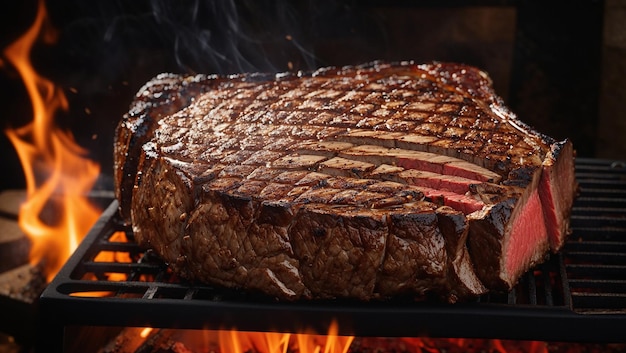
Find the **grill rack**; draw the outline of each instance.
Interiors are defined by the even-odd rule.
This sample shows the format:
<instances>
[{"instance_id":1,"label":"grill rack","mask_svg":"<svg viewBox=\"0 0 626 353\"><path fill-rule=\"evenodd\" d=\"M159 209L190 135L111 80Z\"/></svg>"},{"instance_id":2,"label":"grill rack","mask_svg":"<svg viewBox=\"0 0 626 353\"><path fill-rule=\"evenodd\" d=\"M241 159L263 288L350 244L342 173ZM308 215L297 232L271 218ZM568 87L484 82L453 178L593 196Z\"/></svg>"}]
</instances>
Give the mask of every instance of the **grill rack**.
<instances>
[{"instance_id":1,"label":"grill rack","mask_svg":"<svg viewBox=\"0 0 626 353\"><path fill-rule=\"evenodd\" d=\"M519 283L511 292L487 294L470 303L450 304L397 300L386 302L325 301L284 303L259 295L209 286L188 283L176 277L157 256L141 248L132 241L132 231L119 219L116 200L111 203L71 257L43 293L39 301L40 322L46 333L41 336L47 345L63 336L63 328L69 326L142 326L188 329L236 329L246 331L296 332L311 331L325 333L332 322L337 321L340 335L388 337L451 337L583 342L624 342L626 325L626 163L595 159L576 159L576 174L582 191L575 203L571 219L573 231L562 252L551 256L548 261L523 276ZM102 252L128 255L130 262L93 260ZM121 231L131 240L118 242L111 238ZM121 281L110 280L112 274L123 277Z\"/></svg>"}]
</instances>

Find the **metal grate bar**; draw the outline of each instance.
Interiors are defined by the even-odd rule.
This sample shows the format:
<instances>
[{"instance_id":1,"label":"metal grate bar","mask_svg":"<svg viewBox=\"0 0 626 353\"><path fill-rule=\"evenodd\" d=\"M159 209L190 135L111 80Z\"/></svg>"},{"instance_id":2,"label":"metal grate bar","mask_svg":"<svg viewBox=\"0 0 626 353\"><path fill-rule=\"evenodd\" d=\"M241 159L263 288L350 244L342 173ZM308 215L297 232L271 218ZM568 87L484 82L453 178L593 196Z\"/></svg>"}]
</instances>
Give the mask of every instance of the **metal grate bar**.
<instances>
[{"instance_id":1,"label":"metal grate bar","mask_svg":"<svg viewBox=\"0 0 626 353\"><path fill-rule=\"evenodd\" d=\"M584 244L587 242L622 242L626 237L624 229L616 227L602 226L601 228L583 227L577 227L575 233L570 237L570 241L565 244L565 247L576 246L576 244ZM584 238L585 242L582 241Z\"/></svg>"},{"instance_id":2,"label":"metal grate bar","mask_svg":"<svg viewBox=\"0 0 626 353\"><path fill-rule=\"evenodd\" d=\"M88 272L101 273L107 272L122 273L140 272L141 273L156 273L162 271L162 267L154 264L136 263L107 263L107 265L103 265L102 263L87 261L83 263L83 269Z\"/></svg>"},{"instance_id":3,"label":"metal grate bar","mask_svg":"<svg viewBox=\"0 0 626 353\"><path fill-rule=\"evenodd\" d=\"M626 279L611 280L601 279L589 279L583 280L575 279L571 279L569 282L571 288L578 292L583 291L592 291L608 293L626 293Z\"/></svg>"},{"instance_id":4,"label":"metal grate bar","mask_svg":"<svg viewBox=\"0 0 626 353\"><path fill-rule=\"evenodd\" d=\"M126 252L130 253L137 250L137 246L134 244L125 243L113 242L104 242L100 244L99 243L98 247L100 251L109 251Z\"/></svg>"},{"instance_id":5,"label":"metal grate bar","mask_svg":"<svg viewBox=\"0 0 626 353\"><path fill-rule=\"evenodd\" d=\"M183 299L187 300L191 300L194 299L195 295L197 294L198 290L193 288L190 288L185 295Z\"/></svg>"},{"instance_id":6,"label":"metal grate bar","mask_svg":"<svg viewBox=\"0 0 626 353\"><path fill-rule=\"evenodd\" d=\"M150 286L143 296L142 299L153 299L159 287L157 286Z\"/></svg>"},{"instance_id":7,"label":"metal grate bar","mask_svg":"<svg viewBox=\"0 0 626 353\"><path fill-rule=\"evenodd\" d=\"M571 216L571 225L573 228L594 226L599 228L612 227L617 227L622 228L626 227L626 219L619 216L591 216L575 214Z\"/></svg>"},{"instance_id":8,"label":"metal grate bar","mask_svg":"<svg viewBox=\"0 0 626 353\"><path fill-rule=\"evenodd\" d=\"M582 188L603 189L615 189L624 188L624 180L620 180L612 179L608 180L603 178L596 178L594 179L588 179L580 180L579 184Z\"/></svg>"},{"instance_id":9,"label":"metal grate bar","mask_svg":"<svg viewBox=\"0 0 626 353\"><path fill-rule=\"evenodd\" d=\"M551 306L555 305L554 302L553 297L553 293L551 277L549 272L545 271L546 272L542 272L542 283L543 283L545 299L546 305Z\"/></svg>"},{"instance_id":10,"label":"metal grate bar","mask_svg":"<svg viewBox=\"0 0 626 353\"><path fill-rule=\"evenodd\" d=\"M572 299L579 313L588 313L592 312L597 313L613 314L618 313L626 313L626 294L616 293L596 293L576 292L572 292Z\"/></svg>"},{"instance_id":11,"label":"metal grate bar","mask_svg":"<svg viewBox=\"0 0 626 353\"><path fill-rule=\"evenodd\" d=\"M529 301L528 299L529 304L533 305L537 305L538 304L537 297L537 287L535 279L531 271L526 275L529 277L528 282L528 293Z\"/></svg>"},{"instance_id":12,"label":"metal grate bar","mask_svg":"<svg viewBox=\"0 0 626 353\"><path fill-rule=\"evenodd\" d=\"M618 241L610 240L603 241L597 240L587 240L583 242L579 242L573 241L567 243L566 247L568 251L568 254L572 254L588 252L592 250L596 252L610 253L612 252L623 255L626 253L626 243Z\"/></svg>"},{"instance_id":13,"label":"metal grate bar","mask_svg":"<svg viewBox=\"0 0 626 353\"><path fill-rule=\"evenodd\" d=\"M620 278L626 274L626 265L616 265L594 264L566 264L565 266L568 272L568 278Z\"/></svg>"},{"instance_id":14,"label":"metal grate bar","mask_svg":"<svg viewBox=\"0 0 626 353\"><path fill-rule=\"evenodd\" d=\"M590 200L594 200L598 198L602 198L612 203L611 199L615 198L620 201L626 199L626 189L613 189L609 188L601 189L597 188L585 187L585 193L587 194L594 195L594 197L577 197L577 204L581 205L585 205L585 201Z\"/></svg>"}]
</instances>

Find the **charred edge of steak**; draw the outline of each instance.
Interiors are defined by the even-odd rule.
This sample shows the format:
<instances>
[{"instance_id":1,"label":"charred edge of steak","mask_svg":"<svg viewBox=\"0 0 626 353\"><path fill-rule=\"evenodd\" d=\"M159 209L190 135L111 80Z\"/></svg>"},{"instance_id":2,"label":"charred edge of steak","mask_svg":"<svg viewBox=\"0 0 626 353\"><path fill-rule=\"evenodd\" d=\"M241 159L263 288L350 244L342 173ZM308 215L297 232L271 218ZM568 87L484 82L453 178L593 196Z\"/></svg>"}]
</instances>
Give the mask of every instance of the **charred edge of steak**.
<instances>
[{"instance_id":1,"label":"charred edge of steak","mask_svg":"<svg viewBox=\"0 0 626 353\"><path fill-rule=\"evenodd\" d=\"M140 245L154 249L163 259L171 265L176 272L184 276L186 271L186 267L181 265L184 259L180 257L183 239L182 235L195 201L192 191L192 181L188 179L186 175L170 165L160 158L156 158L152 155L144 153L139 163L139 168L133 193L133 201L131 211L132 227L135 239Z\"/></svg>"},{"instance_id":2,"label":"charred edge of steak","mask_svg":"<svg viewBox=\"0 0 626 353\"><path fill-rule=\"evenodd\" d=\"M239 196L213 190L203 185L201 195L185 230L186 243L182 249L189 269L188 278L208 283L214 283L231 288L243 288L279 298L290 300L309 296L308 290L304 285L288 234L286 222L292 223L294 215L288 205L263 203L248 197Z\"/></svg>"},{"instance_id":3,"label":"charred edge of steak","mask_svg":"<svg viewBox=\"0 0 626 353\"><path fill-rule=\"evenodd\" d=\"M502 274L503 271L501 261L504 255L504 240L506 233L506 228L511 216L516 200L514 199L509 199L488 207L476 213L472 214L473 217L469 220L469 239L468 243L470 255L476 269L477 275L485 286L493 290L508 290L511 286L510 282L507 280L507 276Z\"/></svg>"},{"instance_id":4,"label":"charred edge of steak","mask_svg":"<svg viewBox=\"0 0 626 353\"><path fill-rule=\"evenodd\" d=\"M119 210L122 217L126 221L130 220L130 212L133 187L143 145L151 139L160 119L173 113L189 105L197 94L210 88L218 82L216 80L202 75L184 77L172 74L160 74L143 86L138 92L129 111L119 123L116 129L116 139L114 145L114 177L116 197L119 201Z\"/></svg>"},{"instance_id":5,"label":"charred edge of steak","mask_svg":"<svg viewBox=\"0 0 626 353\"><path fill-rule=\"evenodd\" d=\"M289 242L285 238L286 234L285 225L280 223L291 219L283 208L260 203L253 200L204 188L204 184L195 184L194 179L179 169L180 165L172 164L170 160L152 156L147 152L141 163L133 199L131 216L136 239L140 245L153 248L178 275L189 280L215 284L229 288L244 288L261 291L268 295L286 299L291 299L308 296L297 269L297 262L293 257Z\"/></svg>"},{"instance_id":6,"label":"charred edge of steak","mask_svg":"<svg viewBox=\"0 0 626 353\"><path fill-rule=\"evenodd\" d=\"M378 274L388 245L386 241L388 229L383 212L366 212L361 208L352 206L342 207L331 207L319 204L309 204L299 209L289 228L289 236L295 255L299 262L299 270L306 286L314 299L343 298L356 298L362 300L373 299Z\"/></svg>"},{"instance_id":7,"label":"charred edge of steak","mask_svg":"<svg viewBox=\"0 0 626 353\"><path fill-rule=\"evenodd\" d=\"M138 243L154 248L177 273L187 279L233 288L244 288L286 300L344 298L371 300L407 295L414 297L438 296L452 302L481 294L485 291L472 273L465 243L467 229L462 213L426 202L418 201L389 209L368 209L356 206L270 202L229 193L236 186L221 182L222 190L216 190L204 181L197 184L194 178L180 169L190 170L191 166L152 155L148 148L140 165L132 208L133 225Z\"/></svg>"},{"instance_id":8,"label":"charred edge of steak","mask_svg":"<svg viewBox=\"0 0 626 353\"><path fill-rule=\"evenodd\" d=\"M536 168L532 180L519 197L505 200L494 205L487 206L482 210L469 215L469 250L479 278L491 290L508 291L514 287L522 274L546 259L549 249L548 236L544 219L544 211L539 195L539 184L542 177L542 168Z\"/></svg>"},{"instance_id":9,"label":"charred edge of steak","mask_svg":"<svg viewBox=\"0 0 626 353\"><path fill-rule=\"evenodd\" d=\"M450 302L476 297L487 292L487 288L483 284L477 276L474 269L474 265L470 257L467 245L468 231L469 229L467 219L462 213L445 206L437 209L438 224L445 239L445 244L448 255L448 272L446 284L446 294L445 299Z\"/></svg>"},{"instance_id":10,"label":"charred edge of steak","mask_svg":"<svg viewBox=\"0 0 626 353\"><path fill-rule=\"evenodd\" d=\"M433 296L448 298L445 286L448 264L444 236L439 228L435 205L423 202L417 202L396 211L388 211L389 232L387 236L385 255L378 277L375 292L383 298L387 298L408 295L414 298L425 298Z\"/></svg>"}]
</instances>

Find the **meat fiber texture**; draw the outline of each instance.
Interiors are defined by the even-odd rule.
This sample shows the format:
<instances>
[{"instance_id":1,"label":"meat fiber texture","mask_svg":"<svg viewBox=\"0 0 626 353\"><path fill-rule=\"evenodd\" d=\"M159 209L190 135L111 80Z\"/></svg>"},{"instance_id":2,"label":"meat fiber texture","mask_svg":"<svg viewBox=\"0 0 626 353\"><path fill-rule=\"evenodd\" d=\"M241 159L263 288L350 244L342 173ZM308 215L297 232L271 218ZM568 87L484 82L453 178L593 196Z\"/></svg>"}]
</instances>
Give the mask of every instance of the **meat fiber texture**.
<instances>
[{"instance_id":1,"label":"meat fiber texture","mask_svg":"<svg viewBox=\"0 0 626 353\"><path fill-rule=\"evenodd\" d=\"M488 75L474 67L450 63L375 63L359 66L321 69L313 73L247 74L230 76L161 74L143 86L115 132L115 183L122 217L131 223L136 241L159 254L177 274L192 281L261 293L283 300L335 299L380 300L397 297L449 301L467 300L490 291L509 291L523 274L562 246L569 231L569 217L576 190L573 147L570 141L558 141L537 132L517 118L494 92Z\"/></svg>"}]
</instances>

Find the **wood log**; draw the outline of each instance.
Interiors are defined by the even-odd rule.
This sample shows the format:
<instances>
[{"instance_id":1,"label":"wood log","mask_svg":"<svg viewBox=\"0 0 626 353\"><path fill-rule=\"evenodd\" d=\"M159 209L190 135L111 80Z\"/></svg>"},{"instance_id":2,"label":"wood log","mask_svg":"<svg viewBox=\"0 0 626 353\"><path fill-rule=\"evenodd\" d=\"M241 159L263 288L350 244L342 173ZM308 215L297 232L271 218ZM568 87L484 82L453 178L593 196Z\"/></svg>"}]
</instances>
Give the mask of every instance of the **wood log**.
<instances>
[{"instance_id":1,"label":"wood log","mask_svg":"<svg viewBox=\"0 0 626 353\"><path fill-rule=\"evenodd\" d=\"M31 241L22 231L17 222L20 205L25 200L26 196L25 191L21 190L8 190L0 192L0 273L10 270L27 263L29 253L31 246Z\"/></svg>"},{"instance_id":2,"label":"wood log","mask_svg":"<svg viewBox=\"0 0 626 353\"><path fill-rule=\"evenodd\" d=\"M24 234L18 225L17 221L4 218L0 218L0 273L10 270L27 263L32 242Z\"/></svg>"},{"instance_id":3,"label":"wood log","mask_svg":"<svg viewBox=\"0 0 626 353\"><path fill-rule=\"evenodd\" d=\"M176 339L173 330L163 329L159 329L157 330L153 330L148 338L134 353L191 353L191 351L187 349L183 342Z\"/></svg>"},{"instance_id":4,"label":"wood log","mask_svg":"<svg viewBox=\"0 0 626 353\"><path fill-rule=\"evenodd\" d=\"M46 280L40 267L26 264L0 274L0 299L6 298L29 305L34 304L46 285Z\"/></svg>"},{"instance_id":5,"label":"wood log","mask_svg":"<svg viewBox=\"0 0 626 353\"><path fill-rule=\"evenodd\" d=\"M131 327L122 329L117 336L111 340L108 344L98 351L100 353L192 353L185 347L184 343L175 338L177 330L165 329L153 329L146 338L140 336L144 328Z\"/></svg>"},{"instance_id":6,"label":"wood log","mask_svg":"<svg viewBox=\"0 0 626 353\"><path fill-rule=\"evenodd\" d=\"M0 274L0 309L2 313L2 318L8 318L0 321L0 332L13 336L18 343L25 344L32 344L34 341L36 329L37 310L36 305L37 299L46 285L46 281L40 268L26 264Z\"/></svg>"},{"instance_id":7,"label":"wood log","mask_svg":"<svg viewBox=\"0 0 626 353\"><path fill-rule=\"evenodd\" d=\"M26 200L26 190L3 190L0 194L0 216L8 218L17 218L21 204Z\"/></svg>"}]
</instances>

